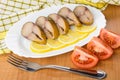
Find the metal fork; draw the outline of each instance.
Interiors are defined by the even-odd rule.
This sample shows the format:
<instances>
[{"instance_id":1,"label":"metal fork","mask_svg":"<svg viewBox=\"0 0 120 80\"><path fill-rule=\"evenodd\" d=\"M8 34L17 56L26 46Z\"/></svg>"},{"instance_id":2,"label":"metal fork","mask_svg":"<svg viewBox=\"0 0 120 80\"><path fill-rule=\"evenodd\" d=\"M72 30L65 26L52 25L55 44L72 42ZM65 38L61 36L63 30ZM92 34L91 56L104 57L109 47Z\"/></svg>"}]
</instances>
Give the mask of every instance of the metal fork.
<instances>
[{"instance_id":1,"label":"metal fork","mask_svg":"<svg viewBox=\"0 0 120 80\"><path fill-rule=\"evenodd\" d=\"M86 76L93 78L100 79L102 79L106 77L106 73L104 71L100 70L82 70L78 69L80 70L77 69L66 67L55 65L48 65L42 66L36 63L23 60L16 57L12 55L9 56L7 61L11 64L21 69L28 71L37 71L41 69L49 68L61 70L75 73Z\"/></svg>"}]
</instances>

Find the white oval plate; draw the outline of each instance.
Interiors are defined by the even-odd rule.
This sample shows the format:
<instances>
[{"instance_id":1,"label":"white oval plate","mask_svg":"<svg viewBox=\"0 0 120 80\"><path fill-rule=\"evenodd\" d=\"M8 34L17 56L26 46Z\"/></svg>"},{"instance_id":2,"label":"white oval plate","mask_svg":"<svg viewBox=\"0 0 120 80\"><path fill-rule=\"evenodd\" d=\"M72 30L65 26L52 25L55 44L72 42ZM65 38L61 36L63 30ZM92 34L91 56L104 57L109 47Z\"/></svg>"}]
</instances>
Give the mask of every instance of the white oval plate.
<instances>
[{"instance_id":1,"label":"white oval plate","mask_svg":"<svg viewBox=\"0 0 120 80\"><path fill-rule=\"evenodd\" d=\"M81 41L78 42L74 44L61 49L52 51L42 54L38 54L31 52L30 48L29 50L30 45L30 41L26 39L23 37L22 37L21 33L21 29L24 23L28 22L29 21L35 22L38 17L41 16L47 16L52 13L57 13L59 10L60 9L63 7L67 7L71 9L72 10L77 6L81 4L64 4L66 5L61 5L55 6L55 5L48 8L43 9L38 12L31 14L25 17L13 25L9 30L6 36L5 42L6 42L7 47L11 50L16 54L20 56L35 58L41 58L53 56L58 55L65 53L74 49L74 46L82 46L88 43L93 36L98 36L101 28L104 28L106 25L106 20L104 16L101 12L101 11L93 7L88 6L84 5L82 5L88 7L90 11L91 11L94 16L94 21L93 25L97 26L97 29L86 38Z\"/></svg>"}]
</instances>

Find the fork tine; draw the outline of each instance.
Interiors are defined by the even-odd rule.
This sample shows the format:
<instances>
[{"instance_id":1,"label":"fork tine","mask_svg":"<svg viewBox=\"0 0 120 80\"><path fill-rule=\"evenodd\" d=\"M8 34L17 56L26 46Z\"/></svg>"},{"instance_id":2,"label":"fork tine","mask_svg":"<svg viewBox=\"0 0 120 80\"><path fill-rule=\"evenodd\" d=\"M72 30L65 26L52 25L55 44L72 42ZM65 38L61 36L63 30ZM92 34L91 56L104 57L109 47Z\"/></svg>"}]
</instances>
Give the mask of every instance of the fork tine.
<instances>
[{"instance_id":1,"label":"fork tine","mask_svg":"<svg viewBox=\"0 0 120 80\"><path fill-rule=\"evenodd\" d=\"M19 65L15 63L8 59L7 62L8 62L13 65L17 67L19 67Z\"/></svg>"},{"instance_id":2,"label":"fork tine","mask_svg":"<svg viewBox=\"0 0 120 80\"><path fill-rule=\"evenodd\" d=\"M14 63L24 65L22 66L27 65L27 61L25 61L16 57L12 55L11 55L7 58L9 59L14 62Z\"/></svg>"},{"instance_id":3,"label":"fork tine","mask_svg":"<svg viewBox=\"0 0 120 80\"><path fill-rule=\"evenodd\" d=\"M23 60L16 57L12 55L10 55L9 58L11 58L19 62L22 62Z\"/></svg>"},{"instance_id":4,"label":"fork tine","mask_svg":"<svg viewBox=\"0 0 120 80\"><path fill-rule=\"evenodd\" d=\"M21 66L23 62L25 66L26 63L27 65L27 61L25 61L16 57L12 55L11 55L8 57L18 63L21 63Z\"/></svg>"},{"instance_id":5,"label":"fork tine","mask_svg":"<svg viewBox=\"0 0 120 80\"><path fill-rule=\"evenodd\" d=\"M9 56L8 60L18 65L20 65L22 62L17 61L10 57Z\"/></svg>"},{"instance_id":6,"label":"fork tine","mask_svg":"<svg viewBox=\"0 0 120 80\"><path fill-rule=\"evenodd\" d=\"M7 62L8 62L13 65L22 69L26 70L25 66L21 65L9 58L8 58Z\"/></svg>"},{"instance_id":7,"label":"fork tine","mask_svg":"<svg viewBox=\"0 0 120 80\"><path fill-rule=\"evenodd\" d=\"M26 70L26 68L18 65L11 61L7 60L8 62L14 66L18 67L24 70Z\"/></svg>"}]
</instances>

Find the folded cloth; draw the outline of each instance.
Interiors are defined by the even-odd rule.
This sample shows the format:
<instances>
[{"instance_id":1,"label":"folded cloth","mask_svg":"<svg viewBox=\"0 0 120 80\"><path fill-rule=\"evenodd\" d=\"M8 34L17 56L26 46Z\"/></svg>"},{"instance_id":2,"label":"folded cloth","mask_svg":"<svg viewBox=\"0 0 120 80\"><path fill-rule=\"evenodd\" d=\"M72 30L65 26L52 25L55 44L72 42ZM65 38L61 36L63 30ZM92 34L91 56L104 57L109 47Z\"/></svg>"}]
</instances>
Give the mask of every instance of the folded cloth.
<instances>
[{"instance_id":1,"label":"folded cloth","mask_svg":"<svg viewBox=\"0 0 120 80\"><path fill-rule=\"evenodd\" d=\"M117 5L120 5L120 0L87 0L85 1L90 1L94 3L105 3Z\"/></svg>"},{"instance_id":2,"label":"folded cloth","mask_svg":"<svg viewBox=\"0 0 120 80\"><path fill-rule=\"evenodd\" d=\"M93 3L89 0L90 1L84 0L0 0L0 54L6 53L10 53L11 52L7 47L4 40L5 38L5 36L7 32L11 26L22 18L29 14L33 13L34 12L39 11L39 10L44 8L47 7L54 5L64 4L69 3L69 4L72 3L76 3L76 4L78 3L90 5L95 7L99 9L101 9L106 8L104 7L108 4L104 3Z\"/></svg>"}]
</instances>

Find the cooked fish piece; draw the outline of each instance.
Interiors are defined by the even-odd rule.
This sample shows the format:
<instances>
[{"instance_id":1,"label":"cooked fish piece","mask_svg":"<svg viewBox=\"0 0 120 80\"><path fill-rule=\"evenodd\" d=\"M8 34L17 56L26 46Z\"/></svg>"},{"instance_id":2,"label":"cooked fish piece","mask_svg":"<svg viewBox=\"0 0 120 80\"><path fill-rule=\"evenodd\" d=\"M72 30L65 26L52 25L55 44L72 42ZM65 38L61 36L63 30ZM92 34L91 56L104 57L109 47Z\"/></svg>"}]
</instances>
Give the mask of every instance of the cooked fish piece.
<instances>
[{"instance_id":1,"label":"cooked fish piece","mask_svg":"<svg viewBox=\"0 0 120 80\"><path fill-rule=\"evenodd\" d=\"M51 14L48 16L48 17L53 20L56 24L61 35L62 34L66 34L68 32L69 28L69 24L66 19L65 19L59 15L55 13Z\"/></svg>"},{"instance_id":2,"label":"cooked fish piece","mask_svg":"<svg viewBox=\"0 0 120 80\"><path fill-rule=\"evenodd\" d=\"M46 36L44 32L43 33L42 29L40 29L37 25L32 22L28 22L24 24L21 31L22 36L29 40L34 41L41 44L46 44Z\"/></svg>"},{"instance_id":3,"label":"cooked fish piece","mask_svg":"<svg viewBox=\"0 0 120 80\"><path fill-rule=\"evenodd\" d=\"M81 24L75 15L69 8L65 7L64 7L60 9L58 13L60 15L66 19L68 19L66 20L70 23L68 24L71 25L81 26Z\"/></svg>"},{"instance_id":4,"label":"cooked fish piece","mask_svg":"<svg viewBox=\"0 0 120 80\"><path fill-rule=\"evenodd\" d=\"M51 39L55 39L59 36L59 32L57 27L55 23L51 20L50 21L47 17L41 16L37 18L36 23L39 27L41 27L45 34L46 34L47 38Z\"/></svg>"},{"instance_id":5,"label":"cooked fish piece","mask_svg":"<svg viewBox=\"0 0 120 80\"><path fill-rule=\"evenodd\" d=\"M80 22L84 23L82 24L91 25L92 24L94 20L93 15L87 7L83 6L77 6L74 10L75 15L79 18Z\"/></svg>"}]
</instances>

